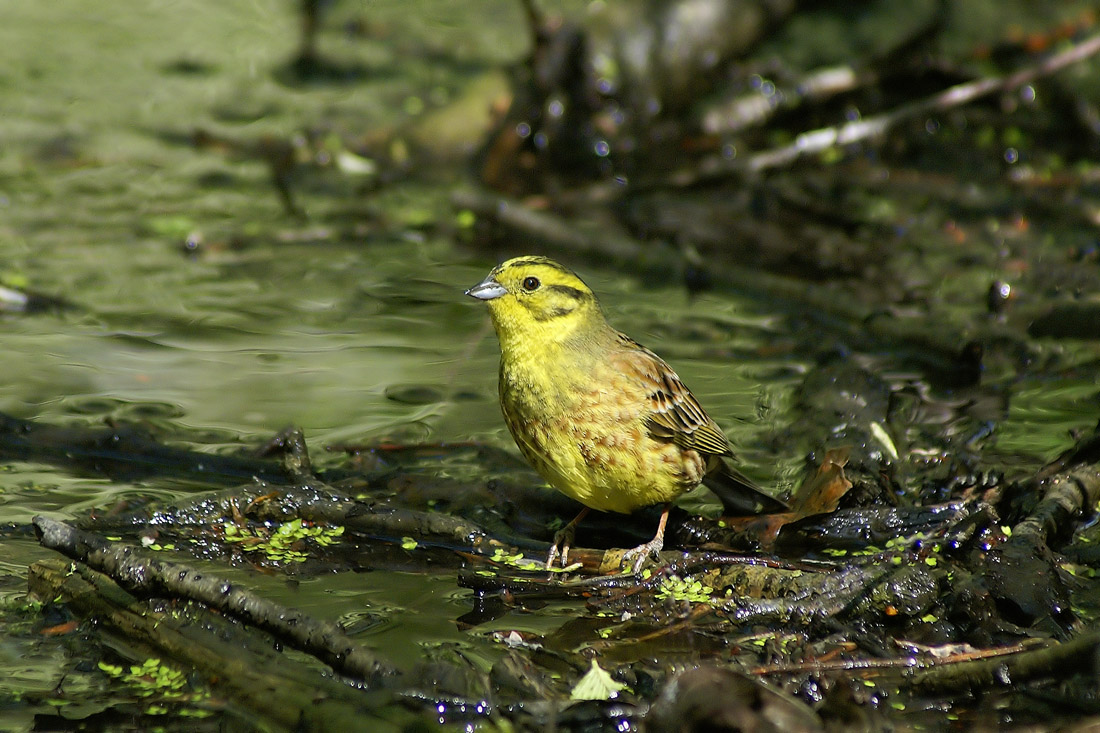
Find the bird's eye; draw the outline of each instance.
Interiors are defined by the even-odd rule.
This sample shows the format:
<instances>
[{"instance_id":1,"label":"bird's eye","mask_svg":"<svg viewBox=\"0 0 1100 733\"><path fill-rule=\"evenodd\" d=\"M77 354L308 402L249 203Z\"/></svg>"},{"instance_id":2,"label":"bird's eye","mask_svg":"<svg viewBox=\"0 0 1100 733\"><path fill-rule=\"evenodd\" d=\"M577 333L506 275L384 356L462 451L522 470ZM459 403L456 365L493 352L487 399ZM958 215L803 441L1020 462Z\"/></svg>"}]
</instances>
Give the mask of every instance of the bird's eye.
<instances>
[{"instance_id":1,"label":"bird's eye","mask_svg":"<svg viewBox=\"0 0 1100 733\"><path fill-rule=\"evenodd\" d=\"M541 284L539 279L535 277L528 277L523 280L522 286L525 291L532 292L538 289Z\"/></svg>"}]
</instances>

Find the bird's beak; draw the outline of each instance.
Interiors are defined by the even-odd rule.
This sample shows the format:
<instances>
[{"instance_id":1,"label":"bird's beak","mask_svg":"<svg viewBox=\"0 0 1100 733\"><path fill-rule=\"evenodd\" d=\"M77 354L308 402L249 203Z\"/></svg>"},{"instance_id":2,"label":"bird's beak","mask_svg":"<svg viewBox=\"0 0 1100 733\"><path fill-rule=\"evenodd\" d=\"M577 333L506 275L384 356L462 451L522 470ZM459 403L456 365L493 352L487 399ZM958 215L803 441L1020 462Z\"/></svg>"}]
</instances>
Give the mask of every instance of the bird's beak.
<instances>
[{"instance_id":1,"label":"bird's beak","mask_svg":"<svg viewBox=\"0 0 1100 733\"><path fill-rule=\"evenodd\" d=\"M489 275L485 280L473 287L465 291L466 295L482 300L487 301L498 298L506 294L507 290Z\"/></svg>"}]
</instances>

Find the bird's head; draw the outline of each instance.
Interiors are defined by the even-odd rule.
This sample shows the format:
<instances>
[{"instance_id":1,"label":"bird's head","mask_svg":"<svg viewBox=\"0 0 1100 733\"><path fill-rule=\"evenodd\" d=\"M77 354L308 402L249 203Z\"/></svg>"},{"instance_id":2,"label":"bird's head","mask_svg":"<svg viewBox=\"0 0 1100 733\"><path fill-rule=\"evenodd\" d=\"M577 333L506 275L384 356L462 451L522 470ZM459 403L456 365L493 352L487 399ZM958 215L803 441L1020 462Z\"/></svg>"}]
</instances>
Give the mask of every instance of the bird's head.
<instances>
[{"instance_id":1,"label":"bird's head","mask_svg":"<svg viewBox=\"0 0 1100 733\"><path fill-rule=\"evenodd\" d=\"M595 296L585 283L570 270L550 259L536 256L525 256L511 259L497 266L481 283L467 290L466 294L487 302L493 323L503 348L520 339L536 339L543 343L559 343L582 335L584 331L594 328L606 328L606 322Z\"/></svg>"}]
</instances>

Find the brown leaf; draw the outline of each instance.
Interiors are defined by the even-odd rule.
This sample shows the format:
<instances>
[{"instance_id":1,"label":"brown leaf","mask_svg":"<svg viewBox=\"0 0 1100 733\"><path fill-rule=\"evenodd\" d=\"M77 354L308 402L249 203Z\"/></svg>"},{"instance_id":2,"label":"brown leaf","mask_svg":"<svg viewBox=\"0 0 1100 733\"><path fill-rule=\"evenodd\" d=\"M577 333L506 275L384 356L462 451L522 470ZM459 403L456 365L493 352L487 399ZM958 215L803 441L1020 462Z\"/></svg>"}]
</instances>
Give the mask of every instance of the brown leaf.
<instances>
[{"instance_id":1,"label":"brown leaf","mask_svg":"<svg viewBox=\"0 0 1100 733\"><path fill-rule=\"evenodd\" d=\"M731 521L742 531L757 534L762 547L769 548L774 542L781 528L787 524L813 515L830 513L836 510L840 500L853 485L844 475L844 467L848 461L849 448L841 448L828 451L817 471L806 479L791 499L791 512L779 513L747 518L743 522Z\"/></svg>"},{"instance_id":2,"label":"brown leaf","mask_svg":"<svg viewBox=\"0 0 1100 733\"><path fill-rule=\"evenodd\" d=\"M853 485L844 475L844 467L847 463L850 450L846 447L828 451L818 471L806 480L792 498L791 505L792 512L797 520L811 515L831 513L836 510L840 500Z\"/></svg>"}]
</instances>

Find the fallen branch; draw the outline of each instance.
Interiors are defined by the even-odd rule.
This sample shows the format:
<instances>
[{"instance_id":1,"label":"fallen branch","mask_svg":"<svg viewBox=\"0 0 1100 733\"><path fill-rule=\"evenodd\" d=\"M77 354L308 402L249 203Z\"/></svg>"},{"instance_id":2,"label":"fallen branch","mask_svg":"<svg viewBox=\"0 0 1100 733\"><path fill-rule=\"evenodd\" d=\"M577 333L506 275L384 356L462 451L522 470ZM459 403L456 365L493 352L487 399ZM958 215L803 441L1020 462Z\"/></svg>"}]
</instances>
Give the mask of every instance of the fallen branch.
<instances>
[{"instance_id":1,"label":"fallen branch","mask_svg":"<svg viewBox=\"0 0 1100 733\"><path fill-rule=\"evenodd\" d=\"M1094 631L1065 642L1012 655L970 660L952 664L938 663L933 666L906 671L907 686L920 693L957 692L961 689L978 689L999 686L1007 687L1028 680L1044 677L1065 678L1077 672L1083 672L1091 676L1096 652L1100 645L1100 632Z\"/></svg>"},{"instance_id":2,"label":"fallen branch","mask_svg":"<svg viewBox=\"0 0 1100 733\"><path fill-rule=\"evenodd\" d=\"M1100 471L1092 466L1086 466L1051 478L1043 491L1043 497L1027 516L1013 527L1011 540L1026 540L1034 544L1049 544L1052 539L1066 536L1084 515L1093 511L1100 499Z\"/></svg>"},{"instance_id":3,"label":"fallen branch","mask_svg":"<svg viewBox=\"0 0 1100 733\"><path fill-rule=\"evenodd\" d=\"M472 521L440 512L426 512L389 505L383 501L367 502L354 499L320 482L313 482L292 487L280 487L277 495L272 496L270 486L251 486L213 499L204 496L193 504L159 510L150 516L137 516L127 519L127 525L177 526L194 521L202 522L217 521L233 516L235 502L243 518L262 522L269 521L285 522L295 519L336 526L365 535L395 540L411 536L419 542L439 542L469 551L490 554L497 548L511 549L505 540L495 538L483 527ZM96 529L116 527L117 523L96 524ZM540 548L546 547L546 543L535 543L528 540L525 544ZM515 542L524 542L524 538L511 536L506 539Z\"/></svg>"},{"instance_id":4,"label":"fallen branch","mask_svg":"<svg viewBox=\"0 0 1100 733\"><path fill-rule=\"evenodd\" d=\"M32 521L42 544L109 576L129 591L147 595L168 595L197 601L230 614L246 622L276 635L295 648L315 656L339 672L376 685L383 676L394 674L393 667L347 636L337 624L318 620L304 613L262 598L222 578L199 572L185 565L156 559L128 545L108 542L99 536L42 516L36 516Z\"/></svg>"},{"instance_id":5,"label":"fallen branch","mask_svg":"<svg viewBox=\"0 0 1100 733\"><path fill-rule=\"evenodd\" d=\"M867 679L883 674L892 675L899 669L910 671L917 669L927 669L939 666L1005 657L1033 649L1036 644L1043 644L1039 639L1030 641L997 648L978 650L962 653L943 658L918 659L911 656L888 658L832 659L818 659L801 662L763 665L747 670L751 674L761 676L803 674L808 673L817 675L830 672L844 672L850 678L851 673L858 672L862 678Z\"/></svg>"},{"instance_id":6,"label":"fallen branch","mask_svg":"<svg viewBox=\"0 0 1100 733\"><path fill-rule=\"evenodd\" d=\"M763 125L780 111L789 111L809 103L820 103L842 94L882 82L884 72L879 70L892 68L891 60L912 58L943 30L946 18L946 4L941 3L925 22L917 27L892 48L880 53L858 65L844 65L817 69L770 93L756 92L721 103L707 110L701 118L701 128L709 135L732 135L750 127Z\"/></svg>"},{"instance_id":7,"label":"fallen branch","mask_svg":"<svg viewBox=\"0 0 1100 733\"><path fill-rule=\"evenodd\" d=\"M1028 488L1035 491L1042 490L1042 497L1025 518L1014 525L1008 538L990 551L982 572L989 592L1001 602L1009 602L1033 620L1049 616L1068 629L1072 616L1069 592L1061 578L1057 561L1049 546L1061 541L1070 534L1084 515L1092 512L1100 499L1100 471L1093 465L1075 466L1051 477L1046 468ZM1053 463L1063 469L1070 468L1062 457ZM1081 457L1095 458L1086 451ZM1086 443L1095 444L1095 436Z\"/></svg>"},{"instance_id":8,"label":"fallen branch","mask_svg":"<svg viewBox=\"0 0 1100 733\"><path fill-rule=\"evenodd\" d=\"M29 590L42 599L58 599L83 618L94 618L99 628L121 635L127 642L119 647L136 655L128 661L141 662L144 655L160 657L197 670L211 688L253 714L244 722L247 728L312 731L369 729L384 731L403 729L396 723L382 718L380 712L397 713L397 707L327 676L315 669L295 662L274 650L269 643L250 644L245 629L211 613L198 624L187 614L154 612L105 576L82 564L71 570L69 562L50 560L31 564L28 575Z\"/></svg>"},{"instance_id":9,"label":"fallen branch","mask_svg":"<svg viewBox=\"0 0 1100 733\"><path fill-rule=\"evenodd\" d=\"M802 133L790 145L755 153L744 158L731 160L721 157L708 159L690 170L674 174L665 181L666 186L688 187L709 179L756 173L775 168L789 166L804 156L882 136L901 122L927 114L945 111L993 94L1013 90L1040 78L1049 76L1100 52L1100 34L1090 37L1036 64L1006 76L985 78L953 86L929 97L906 104L883 114Z\"/></svg>"}]
</instances>

